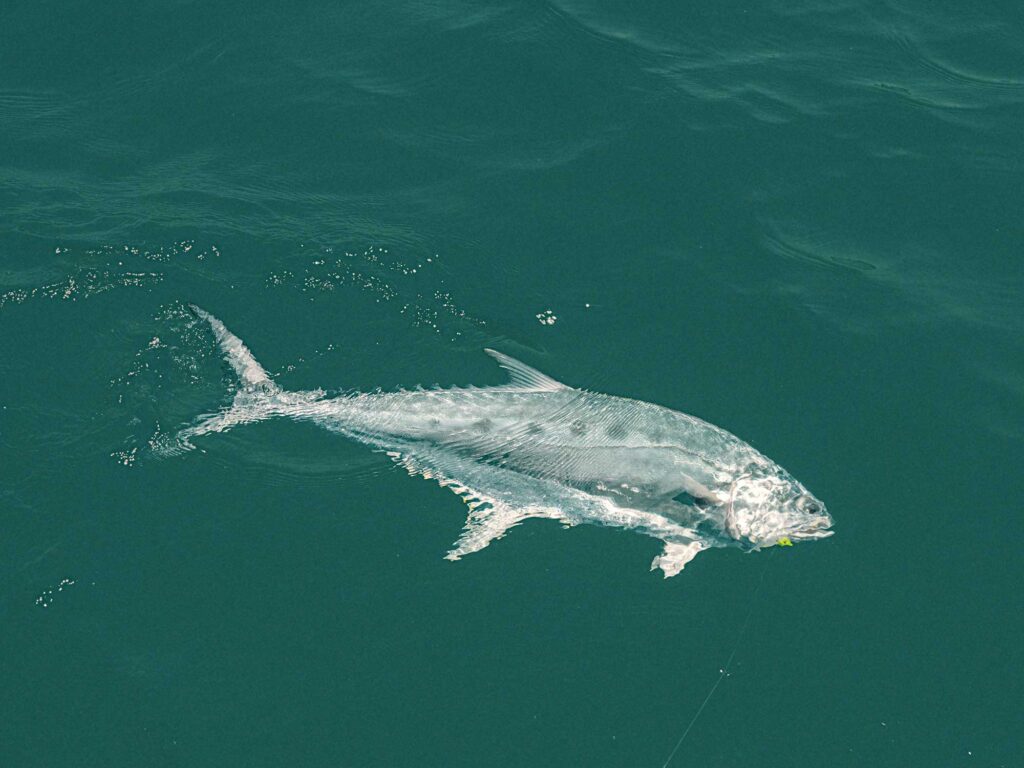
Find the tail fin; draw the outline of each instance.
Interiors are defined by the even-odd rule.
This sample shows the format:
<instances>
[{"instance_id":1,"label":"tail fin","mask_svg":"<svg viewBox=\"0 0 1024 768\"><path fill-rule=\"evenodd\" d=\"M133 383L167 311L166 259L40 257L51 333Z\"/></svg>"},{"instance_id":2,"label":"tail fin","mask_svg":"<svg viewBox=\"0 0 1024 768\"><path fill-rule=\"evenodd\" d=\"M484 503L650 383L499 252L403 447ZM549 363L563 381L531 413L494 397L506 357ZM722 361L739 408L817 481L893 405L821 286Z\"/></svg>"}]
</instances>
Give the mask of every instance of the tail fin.
<instances>
[{"instance_id":1,"label":"tail fin","mask_svg":"<svg viewBox=\"0 0 1024 768\"><path fill-rule=\"evenodd\" d=\"M246 345L217 318L194 304L189 304L192 311L200 318L209 323L224 358L236 373L242 386L235 395L231 406L217 413L200 418L195 424L180 431L172 445L163 445L158 449L160 453L171 454L192 449L191 438L214 432L222 432L236 425L259 421L275 415L275 398L281 391L280 387L270 379L269 374L255 359Z\"/></svg>"},{"instance_id":2,"label":"tail fin","mask_svg":"<svg viewBox=\"0 0 1024 768\"><path fill-rule=\"evenodd\" d=\"M194 304L189 304L192 311L200 318L208 322L225 359L232 367L246 389L278 389L265 370L255 359L244 343L236 336L228 330L220 320Z\"/></svg>"}]
</instances>

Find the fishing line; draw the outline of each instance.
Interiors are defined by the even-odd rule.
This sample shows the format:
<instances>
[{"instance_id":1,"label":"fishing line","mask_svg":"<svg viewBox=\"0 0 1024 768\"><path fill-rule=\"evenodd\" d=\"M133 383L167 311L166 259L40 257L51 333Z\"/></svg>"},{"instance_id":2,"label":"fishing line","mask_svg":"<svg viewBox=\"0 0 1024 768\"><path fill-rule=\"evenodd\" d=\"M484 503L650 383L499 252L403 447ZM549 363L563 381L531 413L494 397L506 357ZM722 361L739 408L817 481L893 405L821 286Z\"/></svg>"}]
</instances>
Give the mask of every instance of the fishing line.
<instances>
[{"instance_id":1,"label":"fishing line","mask_svg":"<svg viewBox=\"0 0 1024 768\"><path fill-rule=\"evenodd\" d=\"M735 643L726 663L720 670L719 675L679 739L663 764L661 768L667 768L669 764L687 737L696 722L715 693L723 679L729 675L731 666L750 621L756 606L756 600L764 582L765 577L770 559L774 552L774 547L771 554L767 557L758 582L750 599L750 606L736 639Z\"/></svg>"}]
</instances>

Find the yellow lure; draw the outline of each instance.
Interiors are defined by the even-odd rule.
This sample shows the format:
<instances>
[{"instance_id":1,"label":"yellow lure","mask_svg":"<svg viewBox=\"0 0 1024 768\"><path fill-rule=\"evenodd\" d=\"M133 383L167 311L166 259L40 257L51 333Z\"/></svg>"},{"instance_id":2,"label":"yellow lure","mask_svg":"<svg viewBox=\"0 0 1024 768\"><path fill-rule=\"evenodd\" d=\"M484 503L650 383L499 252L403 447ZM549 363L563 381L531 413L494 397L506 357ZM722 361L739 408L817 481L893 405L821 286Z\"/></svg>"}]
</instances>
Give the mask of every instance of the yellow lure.
<instances>
[{"instance_id":1,"label":"yellow lure","mask_svg":"<svg viewBox=\"0 0 1024 768\"><path fill-rule=\"evenodd\" d=\"M777 541L777 545L785 547L793 546L792 540L788 537L782 537Z\"/></svg>"}]
</instances>

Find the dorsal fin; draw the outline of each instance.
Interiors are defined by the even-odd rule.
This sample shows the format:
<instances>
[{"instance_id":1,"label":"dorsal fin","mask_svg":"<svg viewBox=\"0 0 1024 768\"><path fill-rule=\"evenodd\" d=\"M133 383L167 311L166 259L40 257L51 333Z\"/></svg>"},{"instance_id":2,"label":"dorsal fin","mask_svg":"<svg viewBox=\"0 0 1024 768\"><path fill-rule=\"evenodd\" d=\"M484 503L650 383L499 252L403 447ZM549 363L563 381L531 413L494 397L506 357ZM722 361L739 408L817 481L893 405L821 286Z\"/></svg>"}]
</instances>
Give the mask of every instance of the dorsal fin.
<instances>
[{"instance_id":1,"label":"dorsal fin","mask_svg":"<svg viewBox=\"0 0 1024 768\"><path fill-rule=\"evenodd\" d=\"M510 385L514 388L529 390L552 391L569 388L563 384L533 368L509 356L495 350L488 348L484 351L494 358L502 368L510 373Z\"/></svg>"}]
</instances>

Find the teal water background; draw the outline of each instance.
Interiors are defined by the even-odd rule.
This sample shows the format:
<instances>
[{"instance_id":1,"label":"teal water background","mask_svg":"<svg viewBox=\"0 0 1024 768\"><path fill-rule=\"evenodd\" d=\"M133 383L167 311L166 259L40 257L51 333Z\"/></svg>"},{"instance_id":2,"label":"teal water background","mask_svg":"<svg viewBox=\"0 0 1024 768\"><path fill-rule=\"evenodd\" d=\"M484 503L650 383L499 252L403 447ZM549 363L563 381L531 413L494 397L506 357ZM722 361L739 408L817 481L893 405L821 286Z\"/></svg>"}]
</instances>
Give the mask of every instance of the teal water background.
<instances>
[{"instance_id":1,"label":"teal water background","mask_svg":"<svg viewBox=\"0 0 1024 768\"><path fill-rule=\"evenodd\" d=\"M660 766L735 649L735 662L671 764L688 766L1014 766L1024 753L1023 445L1024 441L1024 100L1023 15L1013 2L480 2L15 2L0 13L0 766ZM344 389L503 381L482 347L498 347L571 384L665 404L726 427L786 467L827 503L837 523L833 539L768 552L708 551L669 581L647 570L658 542L621 531L534 521L457 564L441 559L461 527L466 509L450 492L395 470L385 458L307 425L271 421L202 439L199 451L160 460L148 443L226 402L232 378L184 304L192 300L224 319L286 388Z\"/></svg>"}]
</instances>

